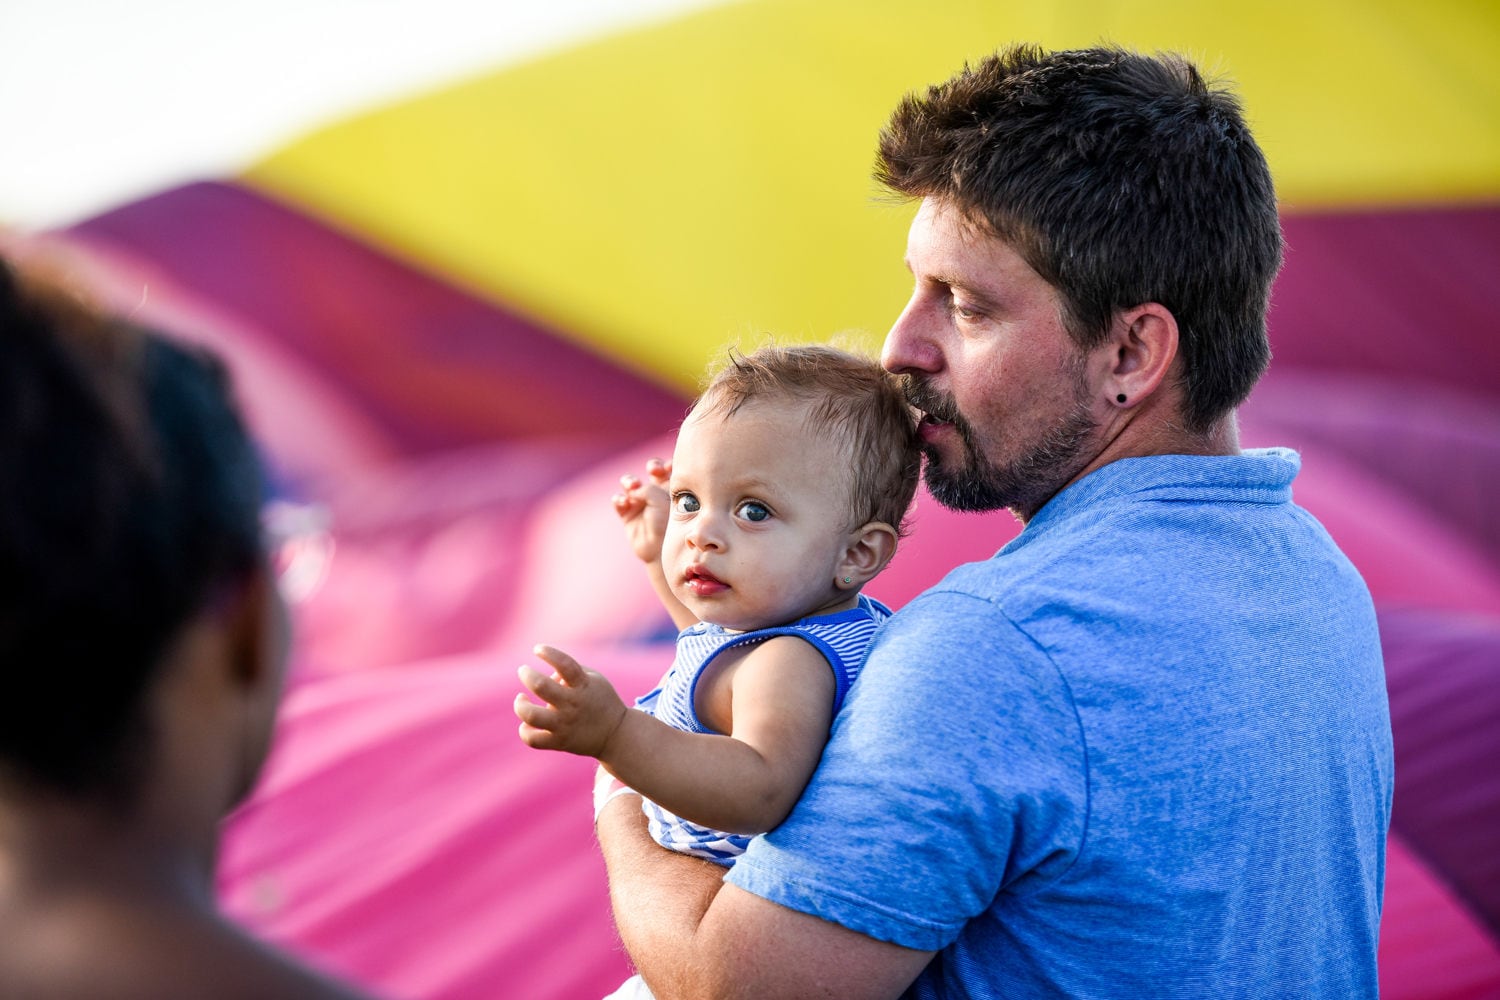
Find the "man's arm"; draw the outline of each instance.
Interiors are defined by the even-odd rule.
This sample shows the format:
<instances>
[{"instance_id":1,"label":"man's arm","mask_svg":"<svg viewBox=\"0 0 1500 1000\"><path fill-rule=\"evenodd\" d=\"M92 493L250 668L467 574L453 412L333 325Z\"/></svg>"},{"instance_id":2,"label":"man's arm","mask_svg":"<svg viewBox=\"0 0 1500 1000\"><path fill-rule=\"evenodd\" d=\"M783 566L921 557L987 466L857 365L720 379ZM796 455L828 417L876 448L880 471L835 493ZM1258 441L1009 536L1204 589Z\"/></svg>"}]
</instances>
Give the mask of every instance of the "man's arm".
<instances>
[{"instance_id":1,"label":"man's arm","mask_svg":"<svg viewBox=\"0 0 1500 1000\"><path fill-rule=\"evenodd\" d=\"M898 998L934 954L879 941L829 922L779 906L722 881L724 869L711 863L662 849L651 839L637 799L628 795L608 804L599 817L598 836L608 870L615 921L625 947L658 1000L711 1000L741 998Z\"/></svg>"}]
</instances>

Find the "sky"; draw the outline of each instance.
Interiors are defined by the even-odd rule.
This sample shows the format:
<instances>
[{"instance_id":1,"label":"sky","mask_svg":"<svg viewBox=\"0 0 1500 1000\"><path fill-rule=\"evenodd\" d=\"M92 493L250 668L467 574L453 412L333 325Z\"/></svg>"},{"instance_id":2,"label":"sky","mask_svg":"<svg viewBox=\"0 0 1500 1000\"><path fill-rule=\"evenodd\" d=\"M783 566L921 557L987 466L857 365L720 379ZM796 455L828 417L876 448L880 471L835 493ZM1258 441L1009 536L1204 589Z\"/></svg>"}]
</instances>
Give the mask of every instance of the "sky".
<instances>
[{"instance_id":1,"label":"sky","mask_svg":"<svg viewBox=\"0 0 1500 1000\"><path fill-rule=\"evenodd\" d=\"M622 28L663 20L712 2L708 0L256 0L0 0L0 135L5 136L0 164L0 226L32 230L61 226L186 181L226 176L324 123Z\"/></svg>"}]
</instances>

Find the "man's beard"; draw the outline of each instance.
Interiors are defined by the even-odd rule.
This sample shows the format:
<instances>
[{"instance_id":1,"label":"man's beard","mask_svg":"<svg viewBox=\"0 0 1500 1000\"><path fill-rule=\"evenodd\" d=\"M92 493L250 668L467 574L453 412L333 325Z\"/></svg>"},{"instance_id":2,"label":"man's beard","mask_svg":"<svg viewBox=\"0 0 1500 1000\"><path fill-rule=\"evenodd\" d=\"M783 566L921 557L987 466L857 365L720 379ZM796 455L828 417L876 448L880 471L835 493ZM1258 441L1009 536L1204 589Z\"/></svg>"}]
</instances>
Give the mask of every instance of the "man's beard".
<instances>
[{"instance_id":1,"label":"man's beard","mask_svg":"<svg viewBox=\"0 0 1500 1000\"><path fill-rule=\"evenodd\" d=\"M1087 388L1080 372L1075 375L1073 405L1063 418L1017 457L1003 466L992 464L980 451L972 425L960 414L951 398L940 394L908 375L906 390L908 403L939 421L953 425L964 447L966 459L960 467L944 467L940 451L934 446L925 447L924 481L933 497L944 506L957 511L978 512L1009 508L1023 520L1028 520L1078 473L1085 463L1079 460L1097 427L1086 403Z\"/></svg>"}]
</instances>

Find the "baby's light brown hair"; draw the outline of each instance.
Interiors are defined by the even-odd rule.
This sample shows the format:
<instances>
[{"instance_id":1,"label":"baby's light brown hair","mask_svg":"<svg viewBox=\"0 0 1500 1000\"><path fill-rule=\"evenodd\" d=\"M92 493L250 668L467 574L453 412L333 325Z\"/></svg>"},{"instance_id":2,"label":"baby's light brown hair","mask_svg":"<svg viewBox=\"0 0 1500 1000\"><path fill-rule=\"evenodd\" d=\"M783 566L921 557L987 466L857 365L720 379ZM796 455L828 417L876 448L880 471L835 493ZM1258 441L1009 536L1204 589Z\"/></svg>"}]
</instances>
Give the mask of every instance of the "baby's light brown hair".
<instances>
[{"instance_id":1,"label":"baby's light brown hair","mask_svg":"<svg viewBox=\"0 0 1500 1000\"><path fill-rule=\"evenodd\" d=\"M920 474L921 455L914 417L896 377L885 371L876 360L827 345L780 346L771 344L745 355L731 350L728 364L715 374L695 404L694 413L730 416L750 401L785 400L807 405L810 431L835 435L849 456L850 528L876 520L890 525L902 534Z\"/></svg>"}]
</instances>

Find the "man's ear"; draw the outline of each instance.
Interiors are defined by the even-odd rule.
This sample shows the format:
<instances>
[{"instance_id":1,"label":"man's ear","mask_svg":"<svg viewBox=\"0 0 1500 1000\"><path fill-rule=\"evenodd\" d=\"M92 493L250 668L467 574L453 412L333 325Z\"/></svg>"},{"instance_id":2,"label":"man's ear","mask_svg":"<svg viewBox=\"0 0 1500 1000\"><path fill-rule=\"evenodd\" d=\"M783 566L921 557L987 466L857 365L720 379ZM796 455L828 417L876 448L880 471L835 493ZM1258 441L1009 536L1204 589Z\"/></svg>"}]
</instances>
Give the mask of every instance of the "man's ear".
<instances>
[{"instance_id":1,"label":"man's ear","mask_svg":"<svg viewBox=\"0 0 1500 1000\"><path fill-rule=\"evenodd\" d=\"M873 521L865 524L850 533L842 559L836 569L835 585L840 589L857 590L882 571L894 555L897 547L898 535L896 529L884 522Z\"/></svg>"},{"instance_id":2,"label":"man's ear","mask_svg":"<svg viewBox=\"0 0 1500 1000\"><path fill-rule=\"evenodd\" d=\"M1142 304L1121 312L1115 317L1105 344L1103 382L1104 391L1109 401L1120 406L1129 406L1145 400L1157 391L1171 370L1179 350L1179 331L1175 316L1164 306L1154 302Z\"/></svg>"}]
</instances>

